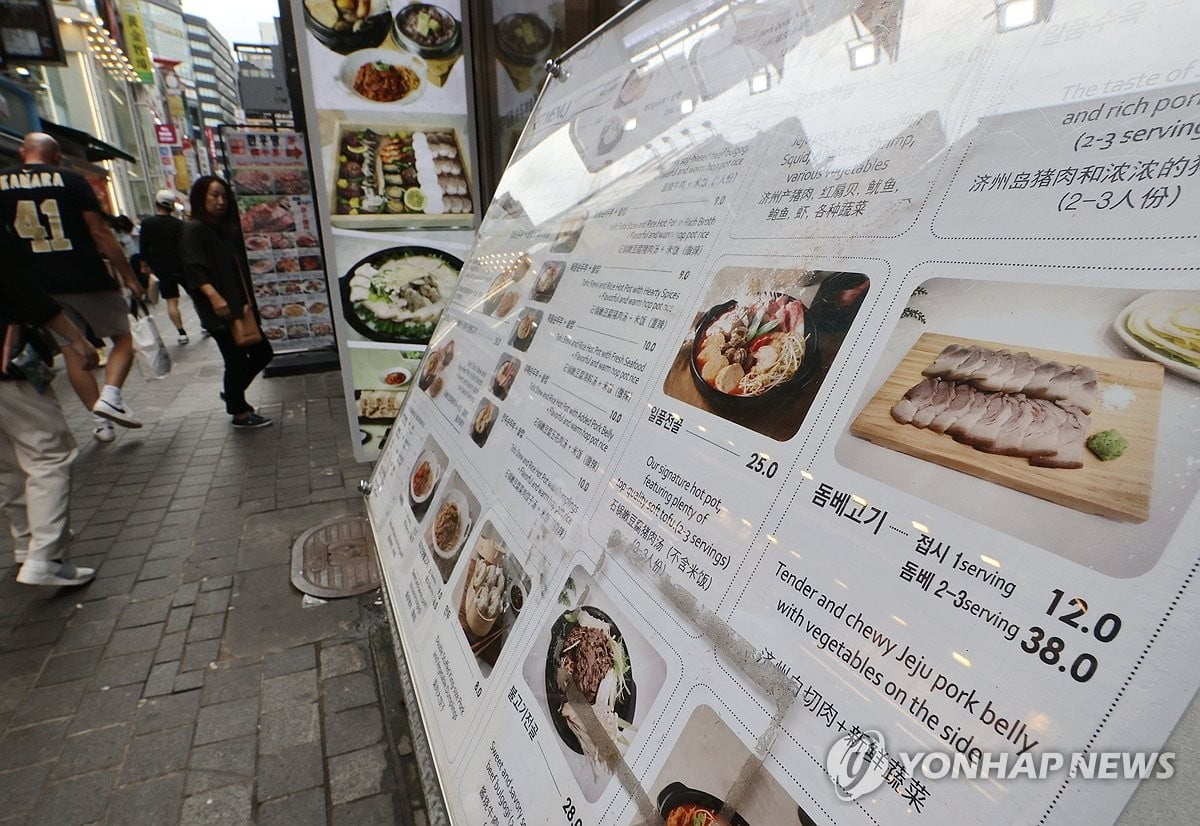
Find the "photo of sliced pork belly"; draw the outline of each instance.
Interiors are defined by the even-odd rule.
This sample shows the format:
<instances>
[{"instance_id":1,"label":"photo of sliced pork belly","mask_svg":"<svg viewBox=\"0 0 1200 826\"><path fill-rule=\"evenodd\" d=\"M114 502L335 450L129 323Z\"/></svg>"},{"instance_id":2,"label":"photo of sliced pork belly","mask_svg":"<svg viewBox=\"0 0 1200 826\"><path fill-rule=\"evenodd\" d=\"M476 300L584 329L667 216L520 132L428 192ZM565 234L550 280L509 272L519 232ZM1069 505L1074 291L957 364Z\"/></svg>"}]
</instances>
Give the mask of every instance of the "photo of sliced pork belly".
<instances>
[{"instance_id":1,"label":"photo of sliced pork belly","mask_svg":"<svg viewBox=\"0 0 1200 826\"><path fill-rule=\"evenodd\" d=\"M993 453L1014 456L1022 456L1021 448L1026 434L1033 421L1035 405L1021 393L1008 397L1016 404L1017 409L1001 427L995 440L988 444L980 446L980 449Z\"/></svg>"},{"instance_id":2,"label":"photo of sliced pork belly","mask_svg":"<svg viewBox=\"0 0 1200 826\"><path fill-rule=\"evenodd\" d=\"M971 385L967 384L954 383L953 388L952 399L945 409L930 422L928 429L939 434L944 432L967 412L978 393Z\"/></svg>"},{"instance_id":3,"label":"photo of sliced pork belly","mask_svg":"<svg viewBox=\"0 0 1200 826\"><path fill-rule=\"evenodd\" d=\"M992 352L985 360L983 365L972 372L968 380L980 390L995 392L1001 391L1012 376L1015 365L1015 360L1013 354L1006 350Z\"/></svg>"},{"instance_id":4,"label":"photo of sliced pork belly","mask_svg":"<svg viewBox=\"0 0 1200 826\"><path fill-rule=\"evenodd\" d=\"M1043 397L1055 401L1063 400L1086 413L1090 413L1095 400L1097 384L1097 374L1093 368L1085 366L1074 366L1056 375L1050 382L1047 391Z\"/></svg>"},{"instance_id":5,"label":"photo of sliced pork belly","mask_svg":"<svg viewBox=\"0 0 1200 826\"><path fill-rule=\"evenodd\" d=\"M1030 465L1051 468L1074 469L1082 468L1088 427L1090 422L1088 415L1074 405L1060 405L1066 415L1058 431L1057 450L1054 454L1030 457Z\"/></svg>"},{"instance_id":6,"label":"photo of sliced pork belly","mask_svg":"<svg viewBox=\"0 0 1200 826\"><path fill-rule=\"evenodd\" d=\"M1049 388L1050 381L1060 373L1069 368L1056 361L1042 361L1037 368L1025 387L1024 392L1028 395L1039 398L1045 398Z\"/></svg>"},{"instance_id":7,"label":"photo of sliced pork belly","mask_svg":"<svg viewBox=\"0 0 1200 826\"><path fill-rule=\"evenodd\" d=\"M1013 372L1001 389L1003 392L1016 393L1027 392L1027 388L1041 362L1028 353L1023 351L1015 354Z\"/></svg>"},{"instance_id":8,"label":"photo of sliced pork belly","mask_svg":"<svg viewBox=\"0 0 1200 826\"><path fill-rule=\"evenodd\" d=\"M1033 411L1033 418L1025 432L1021 443L1019 455L1030 457L1052 455L1058 451L1058 433L1067 416L1066 412L1054 403L1041 399L1031 399L1029 403Z\"/></svg>"},{"instance_id":9,"label":"photo of sliced pork belly","mask_svg":"<svg viewBox=\"0 0 1200 826\"><path fill-rule=\"evenodd\" d=\"M998 437L1002 427L1013 415L1019 416L1019 406L1010 396L998 394L985 394L990 397L984 414L976 423L954 438L964 443L982 449L994 443Z\"/></svg>"},{"instance_id":10,"label":"photo of sliced pork belly","mask_svg":"<svg viewBox=\"0 0 1200 826\"><path fill-rule=\"evenodd\" d=\"M963 362L977 353L981 349L973 345L967 346L952 344L945 348L929 366L923 370L923 375L931 377L950 378L960 375L958 371Z\"/></svg>"},{"instance_id":11,"label":"photo of sliced pork belly","mask_svg":"<svg viewBox=\"0 0 1200 826\"><path fill-rule=\"evenodd\" d=\"M932 396L928 404L921 407L914 415L911 422L914 426L925 428L932 422L934 418L944 411L951 401L953 390L956 385L952 382L940 380L935 380L936 382Z\"/></svg>"},{"instance_id":12,"label":"photo of sliced pork belly","mask_svg":"<svg viewBox=\"0 0 1200 826\"><path fill-rule=\"evenodd\" d=\"M945 433L958 440L964 434L974 427L987 412L990 404L996 397L991 393L975 392L968 407L958 419L946 429Z\"/></svg>"},{"instance_id":13,"label":"photo of sliced pork belly","mask_svg":"<svg viewBox=\"0 0 1200 826\"><path fill-rule=\"evenodd\" d=\"M902 424L910 424L919 410L931 402L936 388L941 380L927 378L907 391L901 400L892 407L891 414L896 421Z\"/></svg>"}]
</instances>

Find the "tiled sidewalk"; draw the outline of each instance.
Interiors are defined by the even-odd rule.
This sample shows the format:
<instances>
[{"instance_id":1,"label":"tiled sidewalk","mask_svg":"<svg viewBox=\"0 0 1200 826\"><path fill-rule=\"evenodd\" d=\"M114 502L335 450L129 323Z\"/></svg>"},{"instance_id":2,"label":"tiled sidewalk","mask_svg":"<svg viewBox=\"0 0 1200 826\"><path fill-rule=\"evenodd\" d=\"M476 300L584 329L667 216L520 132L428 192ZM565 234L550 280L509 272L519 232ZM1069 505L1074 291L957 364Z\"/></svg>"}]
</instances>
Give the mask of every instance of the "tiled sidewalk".
<instances>
[{"instance_id":1,"label":"tiled sidewalk","mask_svg":"<svg viewBox=\"0 0 1200 826\"><path fill-rule=\"evenodd\" d=\"M385 728L404 716L382 704L369 635L387 632L375 594L305 607L289 581L291 543L305 529L328 517L363 512L356 484L370 471L353 460L337 373L257 380L249 396L276 425L252 432L234 432L219 400L221 365L214 343L193 334L193 344L171 348L176 370L165 381L149 383L131 375L125 396L147 424L142 430L121 430L111 445L94 441L88 417L61 376L55 384L80 446L72 503L75 561L98 568L94 583L72 590L17 585L6 527L0 536L0 824L223 824L424 823L419 792L401 778L414 776L406 756L404 731ZM170 329L160 308L160 329Z\"/></svg>"}]
</instances>

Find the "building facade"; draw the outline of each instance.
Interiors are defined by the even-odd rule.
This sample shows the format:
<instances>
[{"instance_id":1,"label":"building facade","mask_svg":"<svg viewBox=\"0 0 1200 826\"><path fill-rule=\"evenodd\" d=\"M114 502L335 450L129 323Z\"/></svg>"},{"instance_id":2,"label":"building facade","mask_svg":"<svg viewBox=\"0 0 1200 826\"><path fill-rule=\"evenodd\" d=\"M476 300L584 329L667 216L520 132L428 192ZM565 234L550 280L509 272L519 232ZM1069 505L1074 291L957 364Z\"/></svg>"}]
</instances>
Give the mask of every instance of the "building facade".
<instances>
[{"instance_id":1,"label":"building facade","mask_svg":"<svg viewBox=\"0 0 1200 826\"><path fill-rule=\"evenodd\" d=\"M202 127L215 129L219 124L232 124L240 122L236 68L232 51L229 44L207 19L186 13L183 17L186 25L189 41L193 76L199 107Z\"/></svg>"}]
</instances>

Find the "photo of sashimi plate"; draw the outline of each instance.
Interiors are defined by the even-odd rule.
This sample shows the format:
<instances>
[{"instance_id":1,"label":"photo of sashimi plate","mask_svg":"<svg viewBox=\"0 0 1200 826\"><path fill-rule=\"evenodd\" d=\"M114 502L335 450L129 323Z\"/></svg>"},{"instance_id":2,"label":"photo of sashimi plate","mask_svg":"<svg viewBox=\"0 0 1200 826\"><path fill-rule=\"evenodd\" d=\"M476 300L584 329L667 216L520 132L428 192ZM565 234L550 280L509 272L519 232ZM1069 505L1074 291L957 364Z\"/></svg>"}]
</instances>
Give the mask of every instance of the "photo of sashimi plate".
<instances>
[{"instance_id":1,"label":"photo of sashimi plate","mask_svg":"<svg viewBox=\"0 0 1200 826\"><path fill-rule=\"evenodd\" d=\"M368 229L422 226L465 226L470 224L474 209L471 190L469 164L462 148L459 130L452 125L410 127L343 124L336 144L331 185L331 223L338 227Z\"/></svg>"},{"instance_id":2,"label":"photo of sashimi plate","mask_svg":"<svg viewBox=\"0 0 1200 826\"><path fill-rule=\"evenodd\" d=\"M428 247L411 246L386 249L372 254L357 262L339 281L345 318L355 330L370 340L397 343L426 343L453 294L463 262L446 252Z\"/></svg>"}]
</instances>

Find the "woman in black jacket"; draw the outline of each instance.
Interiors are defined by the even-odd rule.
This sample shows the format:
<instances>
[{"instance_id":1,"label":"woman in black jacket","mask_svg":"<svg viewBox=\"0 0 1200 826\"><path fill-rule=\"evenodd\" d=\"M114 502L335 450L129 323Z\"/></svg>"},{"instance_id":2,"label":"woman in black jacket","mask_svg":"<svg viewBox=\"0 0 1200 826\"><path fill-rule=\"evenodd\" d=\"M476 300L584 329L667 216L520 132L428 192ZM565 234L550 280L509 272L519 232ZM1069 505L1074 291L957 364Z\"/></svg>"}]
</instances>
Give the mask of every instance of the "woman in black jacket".
<instances>
[{"instance_id":1,"label":"woman in black jacket","mask_svg":"<svg viewBox=\"0 0 1200 826\"><path fill-rule=\"evenodd\" d=\"M190 192L191 219L184 224L181 242L181 254L186 282L201 320L220 349L224 363L224 396L227 412L233 416L233 427L258 428L273 424L269 418L259 415L246 400L245 391L258 373L262 371L273 357L273 350L265 337L253 345L241 346L235 343L229 327L230 320L241 316L248 303L258 319L258 313L251 290L240 225L229 187L222 179L214 176L203 176L197 179Z\"/></svg>"}]
</instances>

